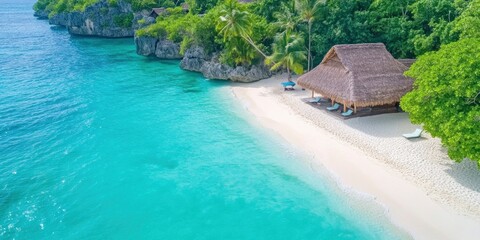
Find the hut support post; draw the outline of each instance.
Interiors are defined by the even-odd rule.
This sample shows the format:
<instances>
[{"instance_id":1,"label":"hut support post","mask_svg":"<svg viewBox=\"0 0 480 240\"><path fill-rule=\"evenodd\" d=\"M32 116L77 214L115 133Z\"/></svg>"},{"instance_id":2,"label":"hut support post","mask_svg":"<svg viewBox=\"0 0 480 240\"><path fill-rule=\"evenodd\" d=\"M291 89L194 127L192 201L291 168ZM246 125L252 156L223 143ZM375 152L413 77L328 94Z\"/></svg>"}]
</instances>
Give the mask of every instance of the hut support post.
<instances>
[{"instance_id":1,"label":"hut support post","mask_svg":"<svg viewBox=\"0 0 480 240\"><path fill-rule=\"evenodd\" d=\"M357 111L357 108L355 103L353 104L354 106L354 113L358 112Z\"/></svg>"},{"instance_id":2,"label":"hut support post","mask_svg":"<svg viewBox=\"0 0 480 240\"><path fill-rule=\"evenodd\" d=\"M312 91L312 98L314 98L314 93L315 93L313 89Z\"/></svg>"},{"instance_id":3,"label":"hut support post","mask_svg":"<svg viewBox=\"0 0 480 240\"><path fill-rule=\"evenodd\" d=\"M342 104L344 105L343 112L346 112L347 107L346 103Z\"/></svg>"}]
</instances>

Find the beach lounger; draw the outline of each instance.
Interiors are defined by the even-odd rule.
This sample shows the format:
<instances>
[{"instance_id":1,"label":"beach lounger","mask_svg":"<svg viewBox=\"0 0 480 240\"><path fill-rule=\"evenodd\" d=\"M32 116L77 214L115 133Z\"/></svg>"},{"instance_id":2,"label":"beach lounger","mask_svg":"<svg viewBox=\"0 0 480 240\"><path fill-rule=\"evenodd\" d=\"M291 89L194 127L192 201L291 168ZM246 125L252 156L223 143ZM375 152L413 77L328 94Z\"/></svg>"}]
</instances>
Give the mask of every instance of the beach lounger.
<instances>
[{"instance_id":1,"label":"beach lounger","mask_svg":"<svg viewBox=\"0 0 480 240\"><path fill-rule=\"evenodd\" d=\"M284 91L295 90L293 87L296 85L295 83L291 81L286 81L288 82L282 82L283 89Z\"/></svg>"},{"instance_id":2,"label":"beach lounger","mask_svg":"<svg viewBox=\"0 0 480 240\"><path fill-rule=\"evenodd\" d=\"M306 102L311 103L318 103L316 104L324 103L328 103L330 100L328 98L320 97L313 97L307 100L306 101Z\"/></svg>"},{"instance_id":3,"label":"beach lounger","mask_svg":"<svg viewBox=\"0 0 480 240\"><path fill-rule=\"evenodd\" d=\"M291 81L286 81L288 82L282 82L281 84L284 88L285 91L290 90L294 90L293 86L294 87L296 85L295 82Z\"/></svg>"},{"instance_id":4,"label":"beach lounger","mask_svg":"<svg viewBox=\"0 0 480 240\"><path fill-rule=\"evenodd\" d=\"M335 111L339 109L340 107L341 106L337 103L336 102L333 106L329 107L327 107L327 110L331 111Z\"/></svg>"},{"instance_id":5,"label":"beach lounger","mask_svg":"<svg viewBox=\"0 0 480 240\"><path fill-rule=\"evenodd\" d=\"M348 111L341 113L342 116L347 117L352 115L353 113L354 112L350 109L348 109Z\"/></svg>"},{"instance_id":6,"label":"beach lounger","mask_svg":"<svg viewBox=\"0 0 480 240\"><path fill-rule=\"evenodd\" d=\"M291 81L288 81L280 83L283 84L281 85L285 87L290 86L294 87L296 85L295 82Z\"/></svg>"},{"instance_id":7,"label":"beach lounger","mask_svg":"<svg viewBox=\"0 0 480 240\"><path fill-rule=\"evenodd\" d=\"M416 129L415 131L411 133L403 134L403 137L407 138L405 139L410 139L417 138L421 137L421 135L423 131L423 129Z\"/></svg>"}]
</instances>

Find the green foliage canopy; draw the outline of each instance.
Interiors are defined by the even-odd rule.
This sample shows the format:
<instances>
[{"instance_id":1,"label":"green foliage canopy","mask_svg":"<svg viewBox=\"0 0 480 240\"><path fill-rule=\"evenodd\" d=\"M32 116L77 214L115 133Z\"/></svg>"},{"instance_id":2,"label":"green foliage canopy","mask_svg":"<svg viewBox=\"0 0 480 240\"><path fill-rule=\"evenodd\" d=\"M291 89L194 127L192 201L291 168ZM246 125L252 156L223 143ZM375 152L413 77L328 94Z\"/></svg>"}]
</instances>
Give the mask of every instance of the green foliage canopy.
<instances>
[{"instance_id":1,"label":"green foliage canopy","mask_svg":"<svg viewBox=\"0 0 480 240\"><path fill-rule=\"evenodd\" d=\"M131 27L132 26L132 22L134 18L134 15L130 13L125 13L127 14L123 14L115 16L114 17L114 22L117 26L125 28Z\"/></svg>"},{"instance_id":2,"label":"green foliage canopy","mask_svg":"<svg viewBox=\"0 0 480 240\"><path fill-rule=\"evenodd\" d=\"M303 64L307 58L306 55L304 39L300 35L296 34L291 34L287 32L282 32L276 36L274 45L273 46L273 54L265 59L267 64L272 64L271 70L275 70L279 69L283 67L287 69L288 76L288 80L292 79L291 78L291 70L297 74L303 74Z\"/></svg>"},{"instance_id":3,"label":"green foliage canopy","mask_svg":"<svg viewBox=\"0 0 480 240\"><path fill-rule=\"evenodd\" d=\"M190 12L195 13L193 14L203 13L215 7L219 1L220 0L186 0L187 5L188 4Z\"/></svg>"},{"instance_id":4,"label":"green foliage canopy","mask_svg":"<svg viewBox=\"0 0 480 240\"><path fill-rule=\"evenodd\" d=\"M178 43L182 42L185 36L191 37L192 33L192 26L196 25L200 19L199 15L185 14L180 6L175 8L168 8L167 11L168 12L167 16L159 16L155 24L150 25L144 28L138 30L136 33L137 36L147 36L154 37L162 39L167 39L172 41Z\"/></svg>"},{"instance_id":5,"label":"green foliage canopy","mask_svg":"<svg viewBox=\"0 0 480 240\"><path fill-rule=\"evenodd\" d=\"M62 12L83 11L89 6L100 1L101 0L39 0L34 4L33 9L36 11L45 11L50 12L52 16ZM179 6L184 1L182 0L124 0L132 5L133 10L138 11L144 9L150 9L154 7L172 7ZM109 5L113 6L117 5L119 0L108 0Z\"/></svg>"},{"instance_id":6,"label":"green foliage canopy","mask_svg":"<svg viewBox=\"0 0 480 240\"><path fill-rule=\"evenodd\" d=\"M458 34L462 38L480 38L480 0L473 0L468 6L462 14L454 21L453 25L454 25L453 30L454 34Z\"/></svg>"},{"instance_id":7,"label":"green foliage canopy","mask_svg":"<svg viewBox=\"0 0 480 240\"><path fill-rule=\"evenodd\" d=\"M447 149L450 157L457 161L462 161L465 157L475 161L480 165L480 39L465 39L441 47L440 51L428 53L420 57L406 74L415 79L414 90L403 97L401 103L402 108L409 113L413 123L422 123L424 127L432 136L441 138L442 142Z\"/></svg>"},{"instance_id":8,"label":"green foliage canopy","mask_svg":"<svg viewBox=\"0 0 480 240\"><path fill-rule=\"evenodd\" d=\"M265 22L262 18L256 15L253 15L247 10L245 5L239 4L237 0L226 0L225 2L221 7L221 14L216 28L219 33L223 35L223 40L226 46L232 46L226 49L227 55L231 55L232 52L228 53L228 51L235 50L236 54L232 55L236 58L235 63L239 62L239 57L246 57L241 62L248 64L253 60L248 47L240 45L238 39L242 39L257 51L261 55L266 58L266 54L260 48L256 43L255 38L259 38L264 32L261 24ZM238 43L233 46L230 42ZM234 47L241 47L241 51L237 48ZM253 35L254 33L258 33L257 35Z\"/></svg>"}]
</instances>

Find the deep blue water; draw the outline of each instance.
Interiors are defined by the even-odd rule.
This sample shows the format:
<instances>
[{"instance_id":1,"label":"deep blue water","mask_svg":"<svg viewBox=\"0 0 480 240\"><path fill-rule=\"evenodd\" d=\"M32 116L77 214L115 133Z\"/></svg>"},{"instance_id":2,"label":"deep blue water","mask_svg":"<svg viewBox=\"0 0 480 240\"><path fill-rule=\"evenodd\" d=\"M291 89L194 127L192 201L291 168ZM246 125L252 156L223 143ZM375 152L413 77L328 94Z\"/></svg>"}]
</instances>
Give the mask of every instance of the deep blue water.
<instances>
[{"instance_id":1,"label":"deep blue water","mask_svg":"<svg viewBox=\"0 0 480 240\"><path fill-rule=\"evenodd\" d=\"M405 238L384 217L380 208L339 191L335 184L321 171L312 170L306 161L307 157L293 151L280 138L258 127L229 93L228 83L206 80L201 75L180 70L176 61L160 61L136 55L132 39L108 39L73 37L64 29L48 25L46 21L36 20L31 9L33 0L0 0L0 239L398 239Z\"/></svg>"}]
</instances>

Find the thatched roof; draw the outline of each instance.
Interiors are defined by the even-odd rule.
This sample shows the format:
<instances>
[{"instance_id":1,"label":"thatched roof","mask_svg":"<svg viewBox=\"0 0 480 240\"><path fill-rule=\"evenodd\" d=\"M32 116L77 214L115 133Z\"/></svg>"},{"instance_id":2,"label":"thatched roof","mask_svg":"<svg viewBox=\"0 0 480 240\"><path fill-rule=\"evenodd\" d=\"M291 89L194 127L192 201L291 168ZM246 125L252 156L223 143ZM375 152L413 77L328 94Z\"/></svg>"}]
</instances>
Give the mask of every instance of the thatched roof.
<instances>
[{"instance_id":1,"label":"thatched roof","mask_svg":"<svg viewBox=\"0 0 480 240\"><path fill-rule=\"evenodd\" d=\"M160 8L152 8L152 10L150 14L151 17L155 17L159 16L163 14L166 14L166 9L162 7Z\"/></svg>"},{"instance_id":2,"label":"thatched roof","mask_svg":"<svg viewBox=\"0 0 480 240\"><path fill-rule=\"evenodd\" d=\"M413 80L404 76L403 73L407 70L406 66L394 59L392 55L388 52L384 44L378 43L371 44L336 45L332 47L318 66L309 72L299 77L298 84L303 87L314 91L337 102L343 103L348 106L354 105L358 107L364 107L389 104L399 102L401 97L412 89Z\"/></svg>"},{"instance_id":3,"label":"thatched roof","mask_svg":"<svg viewBox=\"0 0 480 240\"><path fill-rule=\"evenodd\" d=\"M397 59L397 61L398 61L407 67L410 68L410 66L417 60L415 59Z\"/></svg>"}]
</instances>

